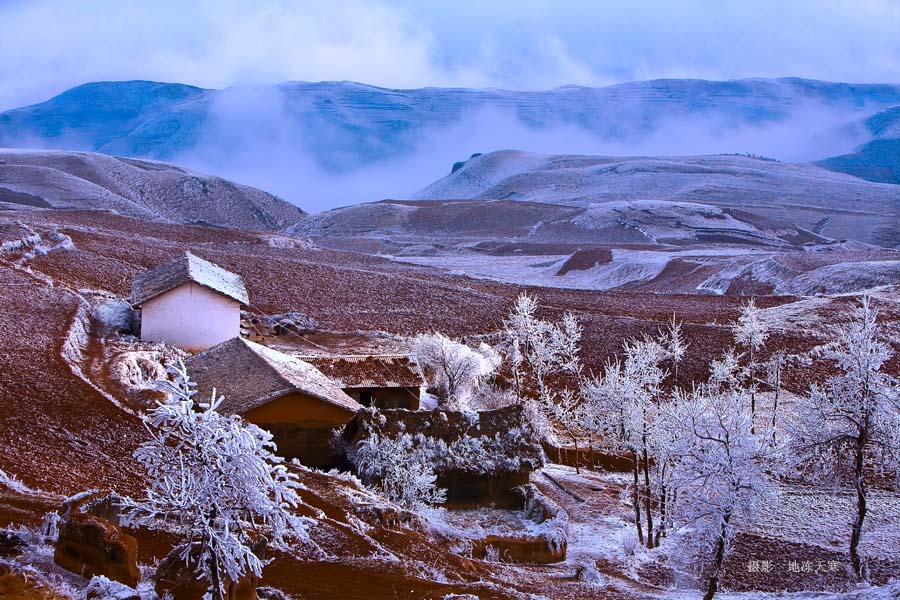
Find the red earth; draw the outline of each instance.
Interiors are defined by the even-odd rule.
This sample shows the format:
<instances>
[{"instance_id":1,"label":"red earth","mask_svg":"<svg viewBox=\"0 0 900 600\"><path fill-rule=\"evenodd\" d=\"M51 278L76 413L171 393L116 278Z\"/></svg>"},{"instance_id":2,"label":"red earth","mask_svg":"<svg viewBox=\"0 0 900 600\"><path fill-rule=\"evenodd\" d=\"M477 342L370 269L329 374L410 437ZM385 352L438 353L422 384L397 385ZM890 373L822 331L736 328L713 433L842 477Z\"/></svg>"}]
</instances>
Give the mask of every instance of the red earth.
<instances>
[{"instance_id":1,"label":"red earth","mask_svg":"<svg viewBox=\"0 0 900 600\"><path fill-rule=\"evenodd\" d=\"M0 244L14 240L29 228L46 239L51 231L70 237L75 248L55 250L29 258L17 250L0 251L0 469L36 489L65 496L90 488L110 488L124 494L140 494L143 478L130 455L146 434L137 417L122 409L102 391L106 386L83 375L91 372L105 342L91 328L85 294L96 289L127 298L132 277L187 250L240 274L248 287L253 312L272 314L298 311L316 319L323 330L320 339L344 335L360 341L438 330L457 337L486 336L496 331L518 293L535 295L548 317L572 310L584 326L584 359L590 368L599 369L629 337L655 333L674 314L682 323L691 347L678 375L684 380L705 378L710 360L732 342L727 323L737 315L742 299L731 297L529 288L439 273L430 269L340 250L269 243L273 235L142 221L100 211L0 213ZM303 472L307 504L323 509L328 517L313 533L330 558L312 560L282 556L267 568L264 583L304 598L441 598L450 593L470 593L485 598L506 598L534 592L558 598L577 598L597 592L575 581L571 566L507 566L460 557L414 528L393 529L350 501L351 482L321 473ZM35 522L57 500L10 492L0 495L0 522ZM814 330L800 327L773 335L766 350L806 351L820 342ZM144 560L163 554L169 545L167 539L137 531ZM823 369L798 368L785 382L788 388L801 389L823 376ZM815 308L819 323L837 320L850 299L835 299ZM643 597L640 585L604 591L604 597ZM770 308L796 301L786 297L757 297L759 305ZM896 303L885 303L882 319L900 321ZM366 532L354 525L357 519L370 525ZM900 367L896 358L889 367L896 372Z\"/></svg>"}]
</instances>

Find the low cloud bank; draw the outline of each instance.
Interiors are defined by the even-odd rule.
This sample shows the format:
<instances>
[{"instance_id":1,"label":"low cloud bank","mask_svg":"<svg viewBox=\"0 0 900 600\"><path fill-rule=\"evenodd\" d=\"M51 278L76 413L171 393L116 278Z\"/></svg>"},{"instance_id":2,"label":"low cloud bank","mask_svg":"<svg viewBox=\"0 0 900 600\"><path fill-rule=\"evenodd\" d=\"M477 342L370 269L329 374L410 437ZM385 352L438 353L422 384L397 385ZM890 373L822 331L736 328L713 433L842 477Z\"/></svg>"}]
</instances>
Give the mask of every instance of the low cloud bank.
<instances>
[{"instance_id":1,"label":"low cloud bank","mask_svg":"<svg viewBox=\"0 0 900 600\"><path fill-rule=\"evenodd\" d=\"M387 140L359 125L327 122L311 108L291 104L275 86L233 88L217 96L196 146L172 160L270 191L312 212L340 206L389 198L405 198L448 173L453 163L477 152L511 149L547 154L585 154L623 156L689 155L727 153L752 153L790 162L806 162L849 151L867 137L859 123L864 112L852 112L810 103L798 105L788 116L759 123L742 122L721 115L665 117L654 123L625 123L614 132L599 132L561 121L529 126L511 111L489 106L470 110L450 124L401 132Z\"/></svg>"}]
</instances>

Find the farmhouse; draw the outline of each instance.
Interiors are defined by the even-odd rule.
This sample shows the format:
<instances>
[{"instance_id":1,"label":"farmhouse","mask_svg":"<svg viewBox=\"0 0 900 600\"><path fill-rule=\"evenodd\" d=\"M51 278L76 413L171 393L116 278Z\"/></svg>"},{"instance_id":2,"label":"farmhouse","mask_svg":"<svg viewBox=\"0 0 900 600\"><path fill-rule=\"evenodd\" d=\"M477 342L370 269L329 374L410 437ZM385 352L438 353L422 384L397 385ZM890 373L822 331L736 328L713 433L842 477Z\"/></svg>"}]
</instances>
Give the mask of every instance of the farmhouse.
<instances>
[{"instance_id":1,"label":"farmhouse","mask_svg":"<svg viewBox=\"0 0 900 600\"><path fill-rule=\"evenodd\" d=\"M279 454L288 458L297 458L307 466L327 467L335 465L331 450L332 430L347 423L362 407L334 382L309 363L259 344L236 337L187 359L185 364L197 388L199 398L208 398L214 387L224 399L218 410L224 414L236 414L272 433L279 448Z\"/></svg>"},{"instance_id":2,"label":"farmhouse","mask_svg":"<svg viewBox=\"0 0 900 600\"><path fill-rule=\"evenodd\" d=\"M344 391L365 407L373 406L380 409L390 409L399 408L411 410L419 410L421 390L427 385L422 371L414 355L396 354L385 354L381 355L348 355L304 356L298 357L314 366L337 383Z\"/></svg>"},{"instance_id":3,"label":"farmhouse","mask_svg":"<svg viewBox=\"0 0 900 600\"><path fill-rule=\"evenodd\" d=\"M240 306L248 304L248 295L241 277L201 258L186 252L176 259L133 278L131 303L141 310L141 340L164 342L194 352L204 350L240 335Z\"/></svg>"}]
</instances>

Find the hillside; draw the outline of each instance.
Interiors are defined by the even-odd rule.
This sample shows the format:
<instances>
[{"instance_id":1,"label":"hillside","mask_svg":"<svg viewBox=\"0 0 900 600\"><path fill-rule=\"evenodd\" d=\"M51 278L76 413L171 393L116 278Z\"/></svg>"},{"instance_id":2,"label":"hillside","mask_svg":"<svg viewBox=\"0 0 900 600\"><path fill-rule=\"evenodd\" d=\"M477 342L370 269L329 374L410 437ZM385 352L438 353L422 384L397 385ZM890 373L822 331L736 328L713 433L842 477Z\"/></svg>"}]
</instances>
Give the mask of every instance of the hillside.
<instances>
[{"instance_id":1,"label":"hillside","mask_svg":"<svg viewBox=\"0 0 900 600\"><path fill-rule=\"evenodd\" d=\"M604 290L625 289L664 293L701 293L749 295L762 293L807 294L852 292L900 282L900 187L873 183L811 165L791 164L743 156L632 158L581 156L549 156L513 151L500 151L470 158L448 175L419 192L415 201L390 200L335 209L311 216L285 231L290 234L313 237L321 245L381 255L476 277L541 286Z\"/></svg>"},{"instance_id":2,"label":"hillside","mask_svg":"<svg viewBox=\"0 0 900 600\"><path fill-rule=\"evenodd\" d=\"M0 355L8 357L0 390L0 465L29 482L55 492L72 493L81 488L127 481L134 474L115 465L129 450L118 446L139 431L137 423L125 414L111 430L110 415L119 410L83 377L97 374L94 385L105 387L104 348L79 334L89 324L91 304L111 295L123 299L131 293L130 278L189 249L244 277L250 297L249 314L277 314L295 311L315 317L324 332L350 332L358 351L420 332L439 330L454 336L480 335L492 330L512 304L521 287L451 275L433 269L355 253L272 243L273 235L157 222L93 211L19 211L0 214L0 282L16 294L0 294ZM676 310L694 338L709 347L720 347L730 339L730 332L716 324L736 316L741 299L700 296L659 296L540 288L530 290L555 313L570 308L582 317L592 365L598 366L618 349L623 336L653 330ZM59 451L71 447L93 459L74 466L58 464ZM701 357L689 357L683 366L684 373L705 373L707 366ZM70 241L40 253L27 250L64 237ZM35 380L35 368L46 376ZM77 441L68 432L78 430Z\"/></svg>"},{"instance_id":3,"label":"hillside","mask_svg":"<svg viewBox=\"0 0 900 600\"><path fill-rule=\"evenodd\" d=\"M856 240L891 247L900 243L900 187L872 183L811 165L793 164L742 156L660 157L551 156L513 151L499 151L469 159L461 168L419 191L414 197L422 199L509 199L599 208L613 201L654 201L698 203L746 213L784 225L794 224L831 238Z\"/></svg>"},{"instance_id":4,"label":"hillside","mask_svg":"<svg viewBox=\"0 0 900 600\"><path fill-rule=\"evenodd\" d=\"M0 150L0 210L43 209L80 210L109 210L125 216L180 223L201 223L237 229L272 231L287 227L305 216L304 211L266 192L217 177L195 172L173 164L107 156L102 154L79 152Z\"/></svg>"},{"instance_id":5,"label":"hillside","mask_svg":"<svg viewBox=\"0 0 900 600\"><path fill-rule=\"evenodd\" d=\"M112 488L122 493L140 493L142 475L130 452L148 435L112 383L111 373L122 360L159 357L172 350L125 336L104 334L101 324L103 302L127 296L132 276L189 249L242 275L251 293L248 314L298 312L314 317L321 325L308 340L268 339L267 344L307 344L363 352L419 332L439 330L460 338L489 340L516 297L524 289L539 299L548 317L572 310L583 325L586 366L594 370L620 350L623 338L654 332L674 313L684 322L684 335L691 348L680 367L681 378L705 378L710 357L719 354L733 339L727 322L737 316L742 301L737 298L531 288L468 278L361 254L275 243L273 235L142 220L94 211L13 211L0 214L0 284L17 293L0 295L0 353L6 360L0 386L0 523L37 523L67 495L91 488ZM570 467L551 465L531 481L569 513L568 560L554 565L520 564L473 558L441 537L460 523L497 517L497 512L451 513L440 530L395 518L389 507L347 475L300 469L303 503L324 511L310 532L326 556L279 553L265 571L263 584L302 598L443 597L458 593L488 598L523 598L538 595L563 600L596 596L625 600L668 597L668 587L634 574L621 557L622 534L630 528L623 498L626 475L597 469L577 476ZM783 590L785 583L740 569L742 558L788 549L790 557L842 559L843 539L833 540L834 528L819 519L811 536L808 515L821 513L814 508L796 515L780 513L776 532L763 521L735 537L737 560L725 583L733 590ZM804 352L821 341L817 327L843 317L848 298L796 299L758 296L757 302L775 328L765 351ZM138 530L140 561L151 565L172 547L171 535ZM882 554L871 562L879 582L896 566L893 528L883 541L874 536L867 547ZM844 580L803 574L791 582L789 589L846 589ZM785 389L796 389L822 377L815 367L798 365L785 374ZM873 494L873 517L890 524L896 513L896 495ZM896 292L875 295L885 322L896 322L900 313ZM576 576L588 564L603 574L601 588ZM33 254L27 250L43 241L65 238L70 243ZM822 496L788 489L792 502L816 503ZM845 599L863 600L866 589Z\"/></svg>"},{"instance_id":6,"label":"hillside","mask_svg":"<svg viewBox=\"0 0 900 600\"><path fill-rule=\"evenodd\" d=\"M900 105L875 114L865 120L864 125L874 138L863 144L853 152L823 160L818 163L823 167L846 173L872 181L895 184L900 184Z\"/></svg>"}]
</instances>

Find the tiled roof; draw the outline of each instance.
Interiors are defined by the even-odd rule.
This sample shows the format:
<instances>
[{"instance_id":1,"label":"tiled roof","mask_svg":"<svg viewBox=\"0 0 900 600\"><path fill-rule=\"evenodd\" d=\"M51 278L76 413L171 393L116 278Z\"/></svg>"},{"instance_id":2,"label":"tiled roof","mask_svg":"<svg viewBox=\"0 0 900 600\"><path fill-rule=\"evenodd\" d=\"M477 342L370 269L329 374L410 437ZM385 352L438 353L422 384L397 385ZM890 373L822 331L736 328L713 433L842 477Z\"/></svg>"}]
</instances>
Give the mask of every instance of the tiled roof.
<instances>
[{"instance_id":1,"label":"tiled roof","mask_svg":"<svg viewBox=\"0 0 900 600\"><path fill-rule=\"evenodd\" d=\"M423 373L414 355L390 354L392 355L348 355L302 356L298 357L313 365L340 385L343 389L360 388L406 388L427 386Z\"/></svg>"},{"instance_id":2,"label":"tiled roof","mask_svg":"<svg viewBox=\"0 0 900 600\"><path fill-rule=\"evenodd\" d=\"M193 282L231 298L245 305L249 303L248 295L241 277L193 254L186 252L176 259L133 278L131 301L133 305L139 305L159 295L188 282Z\"/></svg>"},{"instance_id":3,"label":"tiled roof","mask_svg":"<svg viewBox=\"0 0 900 600\"><path fill-rule=\"evenodd\" d=\"M190 376L197 385L197 391L201 398L210 396L213 387L225 398L219 409L225 414L242 414L292 392L300 392L355 413L361 406L349 396L334 382L310 364L283 353L250 341L237 337L195 355L185 361Z\"/></svg>"}]
</instances>

